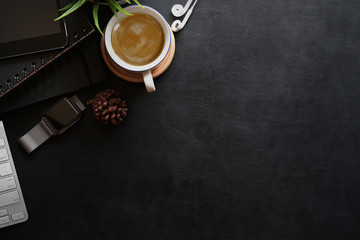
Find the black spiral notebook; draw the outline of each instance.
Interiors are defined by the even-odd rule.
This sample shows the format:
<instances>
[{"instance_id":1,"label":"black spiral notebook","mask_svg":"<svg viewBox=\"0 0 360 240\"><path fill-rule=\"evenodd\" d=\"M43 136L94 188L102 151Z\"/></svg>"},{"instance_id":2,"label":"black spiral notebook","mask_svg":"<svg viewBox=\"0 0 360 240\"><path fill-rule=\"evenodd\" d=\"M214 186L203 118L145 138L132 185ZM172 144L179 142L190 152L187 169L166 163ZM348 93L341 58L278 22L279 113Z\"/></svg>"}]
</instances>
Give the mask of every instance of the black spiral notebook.
<instances>
[{"instance_id":1,"label":"black spiral notebook","mask_svg":"<svg viewBox=\"0 0 360 240\"><path fill-rule=\"evenodd\" d=\"M0 60L0 113L4 112L26 105L59 95L74 91L90 85L104 80L103 76L99 76L99 68L102 68L101 59L98 49L98 42L95 38L94 29L82 12L78 10L65 18L68 35L68 44L62 49L55 50L15 57ZM94 58L99 60L99 64L94 63ZM63 6L69 1L63 0ZM87 60L92 58L92 62Z\"/></svg>"}]
</instances>

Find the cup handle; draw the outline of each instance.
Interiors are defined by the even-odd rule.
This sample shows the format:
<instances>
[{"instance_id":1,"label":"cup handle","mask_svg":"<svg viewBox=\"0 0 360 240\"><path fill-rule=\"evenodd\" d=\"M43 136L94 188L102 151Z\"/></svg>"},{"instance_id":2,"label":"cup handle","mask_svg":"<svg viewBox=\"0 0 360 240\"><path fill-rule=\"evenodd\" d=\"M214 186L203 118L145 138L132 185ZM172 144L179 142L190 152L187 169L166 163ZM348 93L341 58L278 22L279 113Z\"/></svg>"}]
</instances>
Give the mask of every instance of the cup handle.
<instances>
[{"instance_id":1,"label":"cup handle","mask_svg":"<svg viewBox=\"0 0 360 240\"><path fill-rule=\"evenodd\" d=\"M150 69L146 71L142 72L143 78L146 88L147 92L154 92L156 90L155 87L152 74Z\"/></svg>"}]
</instances>

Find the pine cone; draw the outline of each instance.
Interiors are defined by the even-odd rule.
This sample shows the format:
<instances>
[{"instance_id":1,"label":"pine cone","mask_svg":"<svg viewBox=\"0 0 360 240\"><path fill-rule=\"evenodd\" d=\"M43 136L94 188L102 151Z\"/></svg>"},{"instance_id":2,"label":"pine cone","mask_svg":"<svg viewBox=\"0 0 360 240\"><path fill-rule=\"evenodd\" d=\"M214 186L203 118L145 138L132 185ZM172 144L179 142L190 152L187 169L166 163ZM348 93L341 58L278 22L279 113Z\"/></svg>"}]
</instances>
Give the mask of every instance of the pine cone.
<instances>
[{"instance_id":1,"label":"pine cone","mask_svg":"<svg viewBox=\"0 0 360 240\"><path fill-rule=\"evenodd\" d=\"M125 100L122 100L119 92L115 90L111 89L107 89L98 93L97 93L93 100L89 100L86 105L92 105L93 111L95 118L99 120L101 123L108 124L116 125L120 124L127 115L127 111L126 104Z\"/></svg>"}]
</instances>

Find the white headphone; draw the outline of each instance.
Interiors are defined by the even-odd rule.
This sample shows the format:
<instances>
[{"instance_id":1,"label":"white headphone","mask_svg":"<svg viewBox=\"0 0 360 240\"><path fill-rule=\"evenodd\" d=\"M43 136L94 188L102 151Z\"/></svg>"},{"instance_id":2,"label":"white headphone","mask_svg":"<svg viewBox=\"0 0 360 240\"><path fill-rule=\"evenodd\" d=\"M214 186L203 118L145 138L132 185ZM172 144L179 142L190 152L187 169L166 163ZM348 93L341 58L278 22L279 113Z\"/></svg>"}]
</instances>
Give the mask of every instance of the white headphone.
<instances>
[{"instance_id":1,"label":"white headphone","mask_svg":"<svg viewBox=\"0 0 360 240\"><path fill-rule=\"evenodd\" d=\"M188 0L188 1L185 6L184 8L181 4L176 4L172 7L171 11L172 13L175 17L179 17L183 16L190 6L193 0Z\"/></svg>"},{"instance_id":2,"label":"white headphone","mask_svg":"<svg viewBox=\"0 0 360 240\"><path fill-rule=\"evenodd\" d=\"M187 11L187 13L184 18L183 21L177 20L174 21L171 27L174 32L177 32L181 30L185 25L189 18L192 13L194 7L197 2L197 0L195 0L195 1L191 8L189 9L190 6L193 1L194 0L188 0L188 1L185 6L183 6L180 4L176 4L172 7L171 11L174 16L176 17L180 17L184 15Z\"/></svg>"}]
</instances>

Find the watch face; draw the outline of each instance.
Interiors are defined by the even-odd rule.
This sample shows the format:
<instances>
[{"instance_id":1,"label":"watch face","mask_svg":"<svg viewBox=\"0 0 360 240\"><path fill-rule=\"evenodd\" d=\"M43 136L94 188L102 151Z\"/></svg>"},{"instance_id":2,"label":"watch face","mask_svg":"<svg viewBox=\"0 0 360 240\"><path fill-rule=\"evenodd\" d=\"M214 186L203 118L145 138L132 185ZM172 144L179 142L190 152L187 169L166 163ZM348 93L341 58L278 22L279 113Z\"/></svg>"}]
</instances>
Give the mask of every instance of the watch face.
<instances>
[{"instance_id":1,"label":"watch face","mask_svg":"<svg viewBox=\"0 0 360 240\"><path fill-rule=\"evenodd\" d=\"M60 101L51 108L46 112L45 111L44 116L47 121L56 132L59 132L63 130L80 117L80 115L78 112L67 99L63 99Z\"/></svg>"}]
</instances>

